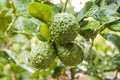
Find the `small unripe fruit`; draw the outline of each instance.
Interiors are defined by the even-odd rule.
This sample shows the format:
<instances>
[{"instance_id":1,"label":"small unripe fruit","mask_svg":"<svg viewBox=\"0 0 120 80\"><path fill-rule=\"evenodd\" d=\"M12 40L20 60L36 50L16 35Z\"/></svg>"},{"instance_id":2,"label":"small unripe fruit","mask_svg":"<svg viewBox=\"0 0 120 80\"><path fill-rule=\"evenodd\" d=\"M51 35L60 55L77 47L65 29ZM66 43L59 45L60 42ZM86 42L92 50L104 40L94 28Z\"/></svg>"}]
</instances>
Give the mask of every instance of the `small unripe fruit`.
<instances>
[{"instance_id":1,"label":"small unripe fruit","mask_svg":"<svg viewBox=\"0 0 120 80\"><path fill-rule=\"evenodd\" d=\"M49 29L52 37L54 41L60 44L63 44L68 43L74 40L76 37L78 33L78 27L79 29L78 24L76 19L72 14L66 13L60 13L56 15L52 18L52 19L50 23Z\"/></svg>"},{"instance_id":2,"label":"small unripe fruit","mask_svg":"<svg viewBox=\"0 0 120 80\"><path fill-rule=\"evenodd\" d=\"M58 53L58 55L62 63L67 66L75 66L82 62L84 57L83 51L80 46L75 43L68 43L70 44L61 45L57 45Z\"/></svg>"},{"instance_id":3,"label":"small unripe fruit","mask_svg":"<svg viewBox=\"0 0 120 80\"><path fill-rule=\"evenodd\" d=\"M36 45L32 48L31 53L30 61L33 67L40 69L44 69L50 66L54 61L56 56L54 48L52 44L53 43L45 42L41 42L40 40L40 43Z\"/></svg>"}]
</instances>

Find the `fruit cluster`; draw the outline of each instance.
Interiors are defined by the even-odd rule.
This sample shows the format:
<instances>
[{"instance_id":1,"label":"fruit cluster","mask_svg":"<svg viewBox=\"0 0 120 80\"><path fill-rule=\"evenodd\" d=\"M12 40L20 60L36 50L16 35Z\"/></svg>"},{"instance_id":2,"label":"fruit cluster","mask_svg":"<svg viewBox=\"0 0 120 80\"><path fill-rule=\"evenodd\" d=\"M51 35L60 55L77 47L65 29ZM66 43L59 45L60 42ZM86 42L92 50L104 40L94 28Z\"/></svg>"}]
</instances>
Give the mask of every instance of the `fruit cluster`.
<instances>
[{"instance_id":1,"label":"fruit cluster","mask_svg":"<svg viewBox=\"0 0 120 80\"><path fill-rule=\"evenodd\" d=\"M32 48L31 53L32 54L30 58L30 61L33 66L33 67L37 68L42 69L49 67L54 61L56 56L58 56L62 63L67 66L75 66L82 62L84 56L82 48L77 44L74 42L73 42L78 34L78 28L79 30L78 24L75 17L71 14L67 13L60 13L56 15L51 19L51 20L48 26L49 26L48 28L51 36L52 36L51 40L50 40L46 42L39 41L39 44L35 45L36 46Z\"/></svg>"}]
</instances>

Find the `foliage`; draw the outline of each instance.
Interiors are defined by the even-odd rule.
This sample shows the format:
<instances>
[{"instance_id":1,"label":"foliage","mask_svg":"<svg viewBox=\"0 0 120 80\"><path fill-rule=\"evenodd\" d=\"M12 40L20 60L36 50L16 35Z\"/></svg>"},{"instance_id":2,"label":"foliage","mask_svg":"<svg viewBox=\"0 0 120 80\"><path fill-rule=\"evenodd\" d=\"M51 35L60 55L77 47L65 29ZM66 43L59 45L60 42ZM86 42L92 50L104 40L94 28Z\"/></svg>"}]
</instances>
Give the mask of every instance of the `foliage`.
<instances>
[{"instance_id":1,"label":"foliage","mask_svg":"<svg viewBox=\"0 0 120 80\"><path fill-rule=\"evenodd\" d=\"M76 80L79 78L78 74L83 74L87 76L91 80L119 80L117 76L120 71L120 15L120 0L89 0L80 11L76 12L73 9L75 8L71 4L71 0L66 0L65 3L60 0L60 4L55 4L50 0L0 0L0 80L48 80L52 79L63 80ZM60 44L53 40L53 36L50 31L50 25L54 26L55 29L57 25L56 33L60 27L63 21L65 23L64 27L69 26L70 29L68 30L66 36L62 35L62 40L65 41L72 36L73 25L80 28L75 28L78 33L74 35L74 39L70 40L66 45L66 43ZM63 13L63 12L67 14L71 14L75 19L73 23L67 21L70 17L66 14L67 19L63 18L62 20L58 20L58 23L55 19L56 24L52 24L51 21L57 15ZM36 49L36 45L39 45L34 53L40 54L40 56L34 56L34 61L39 64L33 67L42 65L43 70L42 68L37 69L32 67L30 61L31 53ZM70 62L75 64L75 66L68 66L67 61L71 61ZM47 43L43 45L38 43L38 42ZM42 62L38 59L43 56ZM46 58L49 54L50 59ZM84 53L84 59L83 55L78 53ZM62 56L63 53L66 53L65 56ZM45 50L47 54L43 54ZM68 57L67 53L71 53ZM53 43L48 45L47 47L48 43ZM40 62L46 64L40 64ZM113 73L116 73L114 77ZM68 25L68 23L71 24L72 25ZM42 49L43 47L44 45L44 49ZM53 52L54 54L50 54ZM51 47L52 44L52 49Z\"/></svg>"}]
</instances>

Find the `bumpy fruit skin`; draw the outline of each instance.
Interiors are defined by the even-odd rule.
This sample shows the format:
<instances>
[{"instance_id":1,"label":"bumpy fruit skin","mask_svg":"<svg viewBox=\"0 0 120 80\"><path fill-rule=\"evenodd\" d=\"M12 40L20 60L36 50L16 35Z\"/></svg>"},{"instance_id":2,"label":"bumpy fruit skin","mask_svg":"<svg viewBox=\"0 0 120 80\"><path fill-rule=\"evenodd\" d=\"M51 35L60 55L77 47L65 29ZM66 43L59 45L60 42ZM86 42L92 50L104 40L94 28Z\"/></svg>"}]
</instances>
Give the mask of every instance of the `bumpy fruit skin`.
<instances>
[{"instance_id":1,"label":"bumpy fruit skin","mask_svg":"<svg viewBox=\"0 0 120 80\"><path fill-rule=\"evenodd\" d=\"M62 44L69 43L69 42L74 40L76 37L78 33L78 27L79 29L78 24L75 17L71 14L65 13L60 13L56 15L52 18L52 19L50 23L49 29L52 37L55 42Z\"/></svg>"},{"instance_id":2,"label":"bumpy fruit skin","mask_svg":"<svg viewBox=\"0 0 120 80\"><path fill-rule=\"evenodd\" d=\"M75 66L82 62L82 61L84 57L83 51L80 46L74 43L68 43L70 44L62 45L57 45L58 53L59 58L64 65L69 66Z\"/></svg>"},{"instance_id":3,"label":"bumpy fruit skin","mask_svg":"<svg viewBox=\"0 0 120 80\"><path fill-rule=\"evenodd\" d=\"M31 53L30 61L33 67L40 69L44 69L48 67L52 64L55 59L56 56L54 48L52 44L53 43L44 42L40 42L40 43L36 45L32 48Z\"/></svg>"}]
</instances>

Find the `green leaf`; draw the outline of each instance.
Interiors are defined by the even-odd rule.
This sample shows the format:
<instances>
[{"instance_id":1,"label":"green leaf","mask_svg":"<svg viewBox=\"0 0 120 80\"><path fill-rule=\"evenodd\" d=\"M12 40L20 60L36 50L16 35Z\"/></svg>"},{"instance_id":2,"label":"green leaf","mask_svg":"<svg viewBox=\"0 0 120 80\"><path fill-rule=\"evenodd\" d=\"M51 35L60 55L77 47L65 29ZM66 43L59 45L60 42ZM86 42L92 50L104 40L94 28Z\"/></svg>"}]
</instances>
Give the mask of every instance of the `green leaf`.
<instances>
[{"instance_id":1,"label":"green leaf","mask_svg":"<svg viewBox=\"0 0 120 80\"><path fill-rule=\"evenodd\" d=\"M0 36L3 36L8 27L12 20L12 17L9 15L7 15L8 10L3 10L0 14Z\"/></svg>"},{"instance_id":2,"label":"green leaf","mask_svg":"<svg viewBox=\"0 0 120 80\"><path fill-rule=\"evenodd\" d=\"M38 39L44 42L48 41L47 40L44 36L43 38L43 35L39 33L39 34L36 35Z\"/></svg>"},{"instance_id":3,"label":"green leaf","mask_svg":"<svg viewBox=\"0 0 120 80\"><path fill-rule=\"evenodd\" d=\"M120 19L120 14L117 12L119 8L119 4L120 0L97 0L95 1L96 5L99 5L99 10L96 14L96 19L100 21L102 25L103 24L108 23L118 19Z\"/></svg>"},{"instance_id":4,"label":"green leaf","mask_svg":"<svg viewBox=\"0 0 120 80\"><path fill-rule=\"evenodd\" d=\"M117 22L111 23L108 27L108 28L114 31L120 31L120 21L115 21Z\"/></svg>"},{"instance_id":5,"label":"green leaf","mask_svg":"<svg viewBox=\"0 0 120 80\"><path fill-rule=\"evenodd\" d=\"M59 12L62 12L63 5L59 3L60 4L56 4L56 5L58 8Z\"/></svg>"},{"instance_id":6,"label":"green leaf","mask_svg":"<svg viewBox=\"0 0 120 80\"><path fill-rule=\"evenodd\" d=\"M40 28L40 32L44 38L48 39L46 40L51 40L51 38L52 38L47 25L45 24L43 24Z\"/></svg>"},{"instance_id":7,"label":"green leaf","mask_svg":"<svg viewBox=\"0 0 120 80\"><path fill-rule=\"evenodd\" d=\"M108 8L113 10L116 11L118 10L119 6L117 4L113 3L107 6Z\"/></svg>"},{"instance_id":8,"label":"green leaf","mask_svg":"<svg viewBox=\"0 0 120 80\"><path fill-rule=\"evenodd\" d=\"M16 21L14 25L17 30L20 31L21 31L28 34L37 33L39 30L39 26L33 22L32 23L32 19L31 18L19 17Z\"/></svg>"},{"instance_id":9,"label":"green leaf","mask_svg":"<svg viewBox=\"0 0 120 80\"><path fill-rule=\"evenodd\" d=\"M82 10L78 13L77 20L80 21L86 16L92 16L98 11L98 7L92 2L88 1L90 2L87 2Z\"/></svg>"},{"instance_id":10,"label":"green leaf","mask_svg":"<svg viewBox=\"0 0 120 80\"><path fill-rule=\"evenodd\" d=\"M14 42L21 43L25 43L27 40L27 38L23 35L21 34L17 34L10 39Z\"/></svg>"},{"instance_id":11,"label":"green leaf","mask_svg":"<svg viewBox=\"0 0 120 80\"><path fill-rule=\"evenodd\" d=\"M101 80L99 77L93 76L88 76L89 80Z\"/></svg>"},{"instance_id":12,"label":"green leaf","mask_svg":"<svg viewBox=\"0 0 120 80\"><path fill-rule=\"evenodd\" d=\"M17 10L19 15L28 15L28 13L27 8L30 3L34 1L35 0L13 0L14 4L16 8L16 10Z\"/></svg>"},{"instance_id":13,"label":"green leaf","mask_svg":"<svg viewBox=\"0 0 120 80\"><path fill-rule=\"evenodd\" d=\"M115 3L120 6L120 0L106 0L106 3L109 4Z\"/></svg>"},{"instance_id":14,"label":"green leaf","mask_svg":"<svg viewBox=\"0 0 120 80\"><path fill-rule=\"evenodd\" d=\"M0 45L2 42L3 38L0 36Z\"/></svg>"},{"instance_id":15,"label":"green leaf","mask_svg":"<svg viewBox=\"0 0 120 80\"><path fill-rule=\"evenodd\" d=\"M120 15L120 6L117 11Z\"/></svg>"},{"instance_id":16,"label":"green leaf","mask_svg":"<svg viewBox=\"0 0 120 80\"><path fill-rule=\"evenodd\" d=\"M0 62L0 66L3 65L4 65L10 62L14 62L9 56L6 52L2 51L0 51L0 60L1 58Z\"/></svg>"},{"instance_id":17,"label":"green leaf","mask_svg":"<svg viewBox=\"0 0 120 80\"><path fill-rule=\"evenodd\" d=\"M53 78L58 78L63 70L65 68L62 66L58 66L54 69L54 73L52 75Z\"/></svg>"},{"instance_id":18,"label":"green leaf","mask_svg":"<svg viewBox=\"0 0 120 80\"><path fill-rule=\"evenodd\" d=\"M10 58L9 57L4 51L0 51L0 57L2 57L6 59Z\"/></svg>"},{"instance_id":19,"label":"green leaf","mask_svg":"<svg viewBox=\"0 0 120 80\"><path fill-rule=\"evenodd\" d=\"M33 16L30 20L37 25L41 25L46 24L44 23L38 19L34 18Z\"/></svg>"},{"instance_id":20,"label":"green leaf","mask_svg":"<svg viewBox=\"0 0 120 80\"><path fill-rule=\"evenodd\" d=\"M79 33L81 35L87 40L88 40L94 36L96 35L94 33L95 31L91 29L86 29L88 30L80 30Z\"/></svg>"},{"instance_id":21,"label":"green leaf","mask_svg":"<svg viewBox=\"0 0 120 80\"><path fill-rule=\"evenodd\" d=\"M99 29L100 27L100 22L98 21L89 21L88 24L82 27L82 30L93 29Z\"/></svg>"},{"instance_id":22,"label":"green leaf","mask_svg":"<svg viewBox=\"0 0 120 80\"><path fill-rule=\"evenodd\" d=\"M98 14L98 18L102 23L106 23L111 22L115 20L120 19L120 18L117 12L111 9L102 9ZM118 15L118 16L117 17L117 15Z\"/></svg>"},{"instance_id":23,"label":"green leaf","mask_svg":"<svg viewBox=\"0 0 120 80\"><path fill-rule=\"evenodd\" d=\"M40 74L44 79L48 76L49 72L45 70L44 70L40 72Z\"/></svg>"},{"instance_id":24,"label":"green leaf","mask_svg":"<svg viewBox=\"0 0 120 80\"><path fill-rule=\"evenodd\" d=\"M119 68L120 64L120 54L116 54L118 55L115 55L113 60L113 64L117 65Z\"/></svg>"},{"instance_id":25,"label":"green leaf","mask_svg":"<svg viewBox=\"0 0 120 80\"><path fill-rule=\"evenodd\" d=\"M50 6L45 4L42 4L38 2L33 2L35 3L31 3L28 7L28 10L30 14L34 17L39 19L46 23L50 23L49 22L52 16L52 11Z\"/></svg>"},{"instance_id":26,"label":"green leaf","mask_svg":"<svg viewBox=\"0 0 120 80\"><path fill-rule=\"evenodd\" d=\"M99 9L97 5L93 4L89 10L86 15L86 16L90 17L88 16L94 16L97 12Z\"/></svg>"},{"instance_id":27,"label":"green leaf","mask_svg":"<svg viewBox=\"0 0 120 80\"><path fill-rule=\"evenodd\" d=\"M33 73L32 77L35 78L39 78L39 74L40 72L41 71L37 70Z\"/></svg>"},{"instance_id":28,"label":"green leaf","mask_svg":"<svg viewBox=\"0 0 120 80\"><path fill-rule=\"evenodd\" d=\"M116 46L120 53L120 36L110 33L106 34L102 34L102 35L105 39L110 41Z\"/></svg>"},{"instance_id":29,"label":"green leaf","mask_svg":"<svg viewBox=\"0 0 120 80\"><path fill-rule=\"evenodd\" d=\"M52 10L52 14L53 16L58 13L59 13L59 8L57 7L58 6L50 2L46 2L44 3L50 6Z\"/></svg>"}]
</instances>

